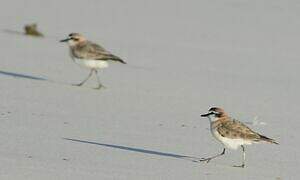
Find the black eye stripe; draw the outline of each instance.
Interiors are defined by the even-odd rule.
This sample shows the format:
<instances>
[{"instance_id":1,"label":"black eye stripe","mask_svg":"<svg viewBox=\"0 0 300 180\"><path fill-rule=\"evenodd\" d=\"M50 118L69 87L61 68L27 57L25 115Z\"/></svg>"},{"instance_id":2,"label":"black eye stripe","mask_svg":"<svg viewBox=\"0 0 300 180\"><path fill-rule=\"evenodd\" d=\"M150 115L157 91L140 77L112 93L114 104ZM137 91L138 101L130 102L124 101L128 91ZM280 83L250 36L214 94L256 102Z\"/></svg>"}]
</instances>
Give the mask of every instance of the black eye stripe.
<instances>
[{"instance_id":1,"label":"black eye stripe","mask_svg":"<svg viewBox=\"0 0 300 180\"><path fill-rule=\"evenodd\" d=\"M75 41L78 41L80 39L72 37L71 39Z\"/></svg>"}]
</instances>

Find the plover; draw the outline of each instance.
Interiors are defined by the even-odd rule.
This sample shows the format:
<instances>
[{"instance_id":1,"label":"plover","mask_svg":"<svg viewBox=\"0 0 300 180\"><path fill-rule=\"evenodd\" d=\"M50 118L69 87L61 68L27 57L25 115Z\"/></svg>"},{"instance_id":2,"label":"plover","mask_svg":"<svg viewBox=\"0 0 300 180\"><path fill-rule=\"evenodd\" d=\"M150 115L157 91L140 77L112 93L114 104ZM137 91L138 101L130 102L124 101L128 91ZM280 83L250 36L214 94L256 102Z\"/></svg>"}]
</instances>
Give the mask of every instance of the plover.
<instances>
[{"instance_id":1,"label":"plover","mask_svg":"<svg viewBox=\"0 0 300 180\"><path fill-rule=\"evenodd\" d=\"M60 41L61 42L68 42L68 43L70 50L70 55L73 61L81 66L85 67L91 70L87 78L85 79L80 83L75 85L79 86L83 85L92 75L94 71L96 75L98 83L98 87L95 89L99 89L104 86L102 85L98 76L98 70L103 68L107 68L108 66L108 61L116 61L125 64L127 63L120 58L112 54L99 45L87 40L85 37L78 33L70 33L67 38Z\"/></svg>"},{"instance_id":2,"label":"plover","mask_svg":"<svg viewBox=\"0 0 300 180\"><path fill-rule=\"evenodd\" d=\"M35 23L31 24L29 24L24 26L25 34L26 35L34 36L39 37L44 37L44 35L40 32L37 30L37 24Z\"/></svg>"},{"instance_id":3,"label":"plover","mask_svg":"<svg viewBox=\"0 0 300 180\"><path fill-rule=\"evenodd\" d=\"M225 147L231 149L237 150L241 146L243 153L243 160L242 164L234 167L245 167L245 145L250 145L253 143L263 142L267 142L275 144L279 144L274 140L272 139L253 131L251 129L241 122L228 116L223 109L216 107L212 107L207 114L202 114L201 117L207 117L210 121L210 129L213 136L225 146L220 154L207 158L200 159L200 161L204 161L208 163L211 160L225 154Z\"/></svg>"}]
</instances>

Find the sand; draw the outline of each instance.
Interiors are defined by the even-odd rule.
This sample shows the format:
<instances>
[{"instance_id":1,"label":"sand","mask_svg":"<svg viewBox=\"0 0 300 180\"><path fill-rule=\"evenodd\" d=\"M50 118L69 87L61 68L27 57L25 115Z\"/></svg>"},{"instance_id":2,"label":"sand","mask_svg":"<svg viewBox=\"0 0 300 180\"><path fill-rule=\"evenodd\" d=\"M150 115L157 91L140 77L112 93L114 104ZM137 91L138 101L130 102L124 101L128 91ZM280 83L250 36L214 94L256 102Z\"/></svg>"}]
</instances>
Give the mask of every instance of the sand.
<instances>
[{"instance_id":1,"label":"sand","mask_svg":"<svg viewBox=\"0 0 300 180\"><path fill-rule=\"evenodd\" d=\"M283 180L299 178L299 134L300 124L299 103L300 31L299 14L300 4L295 1L278 0L254 1L243 0L215 1L208 0L204 1L148 1L144 0L118 1L104 0L72 1L62 0L46 1L30 0L24 1L4 0L0 8L1 33L0 88L0 117L1 121L0 140L0 179L27 180L79 179L130 180L183 180L216 179ZM255 130L279 141L280 145L260 144L246 147L246 169L230 167L242 161L241 150L228 152L225 156L208 163L195 163L192 159L210 156L222 151L223 146L210 135L208 120L200 118L200 113L206 113L210 106L222 106L230 115L246 123ZM91 89L97 85L95 79L91 80L83 87L75 87L70 84L81 82L88 74L88 70L81 68L72 62L68 55L67 45L57 42L72 32L79 32L124 59L128 65L113 63L99 75L106 88L100 91ZM22 31L23 25L36 22L45 38L28 37L11 33L4 30Z\"/></svg>"}]
</instances>

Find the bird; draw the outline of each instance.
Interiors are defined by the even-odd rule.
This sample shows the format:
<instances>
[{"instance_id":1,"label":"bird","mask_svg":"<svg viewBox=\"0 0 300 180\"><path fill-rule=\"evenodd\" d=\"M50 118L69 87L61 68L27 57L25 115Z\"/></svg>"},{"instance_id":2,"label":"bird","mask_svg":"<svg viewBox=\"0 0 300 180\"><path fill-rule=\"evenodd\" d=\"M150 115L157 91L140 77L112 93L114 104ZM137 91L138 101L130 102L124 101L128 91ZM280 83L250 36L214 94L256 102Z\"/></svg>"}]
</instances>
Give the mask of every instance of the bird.
<instances>
[{"instance_id":1,"label":"bird","mask_svg":"<svg viewBox=\"0 0 300 180\"><path fill-rule=\"evenodd\" d=\"M23 34L37 37L44 37L44 35L40 32L37 30L37 24L35 23L31 24L28 24L24 26L25 33Z\"/></svg>"},{"instance_id":2,"label":"bird","mask_svg":"<svg viewBox=\"0 0 300 180\"><path fill-rule=\"evenodd\" d=\"M222 108L216 107L211 107L207 114L202 114L201 117L207 117L210 122L210 130L215 139L221 142L224 146L223 150L221 153L211 157L198 159L200 161L207 162L207 163L216 158L221 156L225 154L225 148L236 150L240 147L242 148L243 156L243 160L241 165L235 165L232 167L239 167L244 168L245 166L246 154L245 149L245 145L250 145L253 143L266 142L274 144L280 144L273 139L272 139L258 133L252 130L244 124L236 119L231 118Z\"/></svg>"},{"instance_id":3,"label":"bird","mask_svg":"<svg viewBox=\"0 0 300 180\"><path fill-rule=\"evenodd\" d=\"M108 62L111 61L119 62L123 64L126 64L126 62L117 56L116 56L112 54L101 46L93 42L88 40L82 35L78 33L70 33L66 39L60 40L60 42L67 42L69 46L70 54L71 57L74 62L79 65L86 68L90 69L90 72L88 76L83 81L78 84L73 84L77 86L82 86L93 74L94 73L96 74L98 85L95 89L99 89L103 87L98 76L98 70L100 69L107 68L108 66Z\"/></svg>"}]
</instances>

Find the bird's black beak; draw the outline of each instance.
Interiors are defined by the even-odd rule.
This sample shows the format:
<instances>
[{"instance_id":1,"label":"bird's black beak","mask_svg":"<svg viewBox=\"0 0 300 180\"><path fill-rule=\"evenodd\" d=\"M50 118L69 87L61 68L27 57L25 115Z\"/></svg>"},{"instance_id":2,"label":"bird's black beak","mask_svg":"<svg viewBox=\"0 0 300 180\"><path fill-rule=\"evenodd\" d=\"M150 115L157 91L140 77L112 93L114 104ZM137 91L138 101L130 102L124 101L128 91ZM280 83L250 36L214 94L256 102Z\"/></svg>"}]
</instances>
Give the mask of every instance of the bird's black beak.
<instances>
[{"instance_id":1,"label":"bird's black beak","mask_svg":"<svg viewBox=\"0 0 300 180\"><path fill-rule=\"evenodd\" d=\"M206 114L201 114L201 117L206 117L214 113L211 112Z\"/></svg>"},{"instance_id":2,"label":"bird's black beak","mask_svg":"<svg viewBox=\"0 0 300 180\"><path fill-rule=\"evenodd\" d=\"M70 40L72 38L67 38L65 39L59 41L61 42L66 42Z\"/></svg>"}]
</instances>

